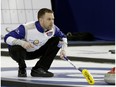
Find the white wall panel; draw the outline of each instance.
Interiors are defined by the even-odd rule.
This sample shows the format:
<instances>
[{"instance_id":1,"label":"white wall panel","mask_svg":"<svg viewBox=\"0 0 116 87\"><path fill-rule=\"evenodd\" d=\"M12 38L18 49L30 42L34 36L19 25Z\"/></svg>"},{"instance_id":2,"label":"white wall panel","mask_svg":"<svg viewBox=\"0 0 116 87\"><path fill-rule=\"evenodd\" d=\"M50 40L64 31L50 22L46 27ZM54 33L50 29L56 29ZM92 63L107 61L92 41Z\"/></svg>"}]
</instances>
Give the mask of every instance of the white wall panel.
<instances>
[{"instance_id":1,"label":"white wall panel","mask_svg":"<svg viewBox=\"0 0 116 87\"><path fill-rule=\"evenodd\" d=\"M40 9L36 10L33 10L34 18L35 21L39 20L37 18L37 14L39 10Z\"/></svg>"},{"instance_id":2,"label":"white wall panel","mask_svg":"<svg viewBox=\"0 0 116 87\"><path fill-rule=\"evenodd\" d=\"M19 23L25 23L26 21L25 11L23 10L18 10L18 15Z\"/></svg>"},{"instance_id":3,"label":"white wall panel","mask_svg":"<svg viewBox=\"0 0 116 87\"><path fill-rule=\"evenodd\" d=\"M33 8L34 9L46 8L50 8L51 10L51 1L49 0L32 0Z\"/></svg>"},{"instance_id":4,"label":"white wall panel","mask_svg":"<svg viewBox=\"0 0 116 87\"><path fill-rule=\"evenodd\" d=\"M30 0L24 0L25 5L25 9L32 9L32 1Z\"/></svg>"},{"instance_id":5,"label":"white wall panel","mask_svg":"<svg viewBox=\"0 0 116 87\"><path fill-rule=\"evenodd\" d=\"M24 9L24 0L16 0L17 5L17 9Z\"/></svg>"},{"instance_id":6,"label":"white wall panel","mask_svg":"<svg viewBox=\"0 0 116 87\"><path fill-rule=\"evenodd\" d=\"M4 23L11 23L10 16L10 11L8 10L2 10L3 15L3 19Z\"/></svg>"},{"instance_id":7,"label":"white wall panel","mask_svg":"<svg viewBox=\"0 0 116 87\"><path fill-rule=\"evenodd\" d=\"M17 10L10 10L11 16L11 22L14 23L18 23L18 21Z\"/></svg>"},{"instance_id":8,"label":"white wall panel","mask_svg":"<svg viewBox=\"0 0 116 87\"><path fill-rule=\"evenodd\" d=\"M1 3L1 8L4 9L9 9L9 4L8 0L2 0Z\"/></svg>"},{"instance_id":9,"label":"white wall panel","mask_svg":"<svg viewBox=\"0 0 116 87\"><path fill-rule=\"evenodd\" d=\"M4 22L3 17L3 12L1 10L1 24L5 23Z\"/></svg>"},{"instance_id":10,"label":"white wall panel","mask_svg":"<svg viewBox=\"0 0 116 87\"><path fill-rule=\"evenodd\" d=\"M9 8L12 9L17 9L16 4L17 6L16 1L17 0L9 0Z\"/></svg>"},{"instance_id":11,"label":"white wall panel","mask_svg":"<svg viewBox=\"0 0 116 87\"><path fill-rule=\"evenodd\" d=\"M4 27L9 27L9 26L11 27L15 25L17 26L23 23L33 21L37 21L37 11L38 13L39 9L44 8L51 8L51 0L1 0L1 19L2 25L1 23L2 27L2 31L5 31L4 29L6 28ZM4 32L2 33L6 34Z\"/></svg>"},{"instance_id":12,"label":"white wall panel","mask_svg":"<svg viewBox=\"0 0 116 87\"><path fill-rule=\"evenodd\" d=\"M33 16L33 11L31 10L26 10L26 22L34 21Z\"/></svg>"}]
</instances>

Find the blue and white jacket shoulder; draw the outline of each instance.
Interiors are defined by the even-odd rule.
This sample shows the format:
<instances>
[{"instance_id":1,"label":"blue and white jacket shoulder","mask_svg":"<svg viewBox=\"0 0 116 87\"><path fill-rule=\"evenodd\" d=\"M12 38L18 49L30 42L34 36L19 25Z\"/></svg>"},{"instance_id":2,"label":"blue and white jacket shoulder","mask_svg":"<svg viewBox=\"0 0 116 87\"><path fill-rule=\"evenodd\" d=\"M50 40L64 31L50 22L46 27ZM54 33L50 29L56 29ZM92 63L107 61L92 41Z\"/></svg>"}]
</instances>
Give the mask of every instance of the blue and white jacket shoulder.
<instances>
[{"instance_id":1,"label":"blue and white jacket shoulder","mask_svg":"<svg viewBox=\"0 0 116 87\"><path fill-rule=\"evenodd\" d=\"M21 25L16 29L12 31L5 35L4 41L9 45L13 45L12 42L13 40L18 39L30 42L33 44L33 42L38 40L39 42L39 44L37 45L35 45L35 49L36 47L35 51L37 49L46 43L48 39L50 39L52 37L56 36L61 38L64 42L65 43L67 44L67 39L65 34L61 31L60 30L55 24L53 28L51 28L53 29L46 32L44 32L44 30L40 25L39 21L35 21L37 22L31 22L24 24ZM34 49L33 50L34 52Z\"/></svg>"}]
</instances>

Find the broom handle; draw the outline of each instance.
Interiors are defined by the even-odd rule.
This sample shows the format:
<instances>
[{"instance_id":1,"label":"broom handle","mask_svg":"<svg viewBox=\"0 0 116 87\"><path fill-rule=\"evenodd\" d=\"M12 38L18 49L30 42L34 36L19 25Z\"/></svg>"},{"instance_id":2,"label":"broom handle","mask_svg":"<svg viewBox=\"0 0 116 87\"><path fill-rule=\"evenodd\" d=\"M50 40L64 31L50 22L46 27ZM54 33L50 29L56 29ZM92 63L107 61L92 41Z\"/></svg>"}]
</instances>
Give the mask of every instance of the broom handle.
<instances>
[{"instance_id":1,"label":"broom handle","mask_svg":"<svg viewBox=\"0 0 116 87\"><path fill-rule=\"evenodd\" d=\"M68 61L72 66L82 72L82 69L78 68L66 57L63 58Z\"/></svg>"}]
</instances>

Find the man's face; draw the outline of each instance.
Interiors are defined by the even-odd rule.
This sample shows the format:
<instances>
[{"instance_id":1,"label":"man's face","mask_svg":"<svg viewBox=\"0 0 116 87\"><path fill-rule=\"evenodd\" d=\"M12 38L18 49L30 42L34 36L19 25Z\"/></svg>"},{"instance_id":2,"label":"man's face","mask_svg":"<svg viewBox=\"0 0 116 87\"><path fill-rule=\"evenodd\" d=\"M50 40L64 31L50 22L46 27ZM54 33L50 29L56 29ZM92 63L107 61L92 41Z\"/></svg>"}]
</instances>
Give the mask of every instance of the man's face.
<instances>
[{"instance_id":1,"label":"man's face","mask_svg":"<svg viewBox=\"0 0 116 87\"><path fill-rule=\"evenodd\" d=\"M51 30L54 24L54 17L53 13L45 13L45 14L41 19L41 23L43 28L49 30Z\"/></svg>"}]
</instances>

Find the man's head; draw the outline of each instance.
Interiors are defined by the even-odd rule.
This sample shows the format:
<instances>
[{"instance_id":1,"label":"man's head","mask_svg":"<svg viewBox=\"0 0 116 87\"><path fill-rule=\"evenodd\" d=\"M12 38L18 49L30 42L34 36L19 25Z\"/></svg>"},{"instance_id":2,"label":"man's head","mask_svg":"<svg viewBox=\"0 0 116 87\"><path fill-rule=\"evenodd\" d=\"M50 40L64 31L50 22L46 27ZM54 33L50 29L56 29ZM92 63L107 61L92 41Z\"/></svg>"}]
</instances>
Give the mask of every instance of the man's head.
<instances>
[{"instance_id":1,"label":"man's head","mask_svg":"<svg viewBox=\"0 0 116 87\"><path fill-rule=\"evenodd\" d=\"M52 29L52 28L54 24L54 15L52 10L45 8L43 8L39 10L38 15L38 21L39 21L41 26L45 29L49 30Z\"/></svg>"}]
</instances>

